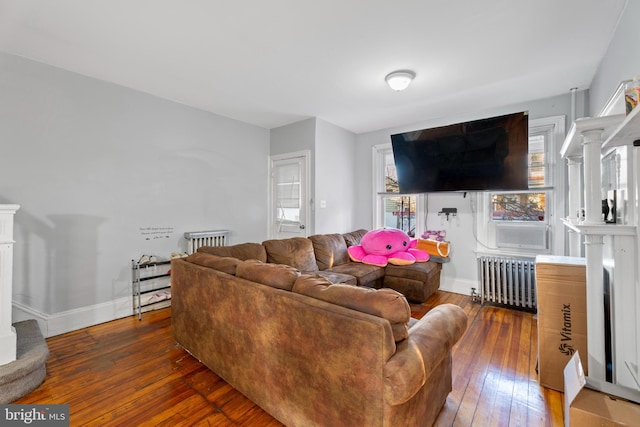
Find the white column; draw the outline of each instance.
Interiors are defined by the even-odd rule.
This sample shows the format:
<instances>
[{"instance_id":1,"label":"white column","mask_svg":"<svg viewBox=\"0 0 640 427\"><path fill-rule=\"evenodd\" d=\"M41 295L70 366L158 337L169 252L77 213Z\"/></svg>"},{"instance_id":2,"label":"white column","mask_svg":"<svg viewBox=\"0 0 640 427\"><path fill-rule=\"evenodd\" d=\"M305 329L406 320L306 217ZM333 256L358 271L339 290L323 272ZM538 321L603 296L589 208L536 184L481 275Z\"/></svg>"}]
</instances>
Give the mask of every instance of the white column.
<instances>
[{"instance_id":1,"label":"white column","mask_svg":"<svg viewBox=\"0 0 640 427\"><path fill-rule=\"evenodd\" d=\"M568 215L567 220L572 224L578 224L580 221L580 211L582 206L581 202L582 184L582 176L581 172L582 158L576 156L568 157L568 190L569 188ZM572 230L569 230L569 256L576 257L581 256L580 234Z\"/></svg>"},{"instance_id":2,"label":"white column","mask_svg":"<svg viewBox=\"0 0 640 427\"><path fill-rule=\"evenodd\" d=\"M584 177L585 177L584 188L585 195L584 199L585 207L585 220L583 224L594 225L604 223L602 216L601 187L601 150L603 129L595 129L582 132L583 139Z\"/></svg>"},{"instance_id":3,"label":"white column","mask_svg":"<svg viewBox=\"0 0 640 427\"><path fill-rule=\"evenodd\" d=\"M604 381L606 380L606 372L604 326L605 325L604 306L603 265L603 236L594 234L585 234L586 281L587 295L586 294L587 322L588 370L589 377Z\"/></svg>"},{"instance_id":4,"label":"white column","mask_svg":"<svg viewBox=\"0 0 640 427\"><path fill-rule=\"evenodd\" d=\"M16 335L15 330L12 326L12 287L13 253L13 225L15 212L19 209L19 205L0 205L0 366L16 360Z\"/></svg>"},{"instance_id":5,"label":"white column","mask_svg":"<svg viewBox=\"0 0 640 427\"><path fill-rule=\"evenodd\" d=\"M587 334L589 356L588 361L588 375L593 378L604 381L606 377L605 344L604 337L604 302L603 279L603 236L586 232L584 237L585 241L585 253L587 269ZM596 128L583 131L584 187L585 219L582 225L598 225L603 224L601 198L601 150L603 129Z\"/></svg>"}]
</instances>

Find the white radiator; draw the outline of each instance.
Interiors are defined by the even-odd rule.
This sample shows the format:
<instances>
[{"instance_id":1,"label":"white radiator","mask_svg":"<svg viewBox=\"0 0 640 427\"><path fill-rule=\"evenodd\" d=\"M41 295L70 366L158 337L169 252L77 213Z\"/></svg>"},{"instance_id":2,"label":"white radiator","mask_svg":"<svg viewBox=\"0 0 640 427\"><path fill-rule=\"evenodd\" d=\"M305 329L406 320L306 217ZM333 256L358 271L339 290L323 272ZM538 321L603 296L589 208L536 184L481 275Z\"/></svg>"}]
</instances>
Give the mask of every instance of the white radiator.
<instances>
[{"instance_id":1,"label":"white radiator","mask_svg":"<svg viewBox=\"0 0 640 427\"><path fill-rule=\"evenodd\" d=\"M230 230L213 230L211 231L185 232L184 236L187 241L187 253L190 254L196 252L199 247L206 246L227 246L229 242Z\"/></svg>"},{"instance_id":2,"label":"white radiator","mask_svg":"<svg viewBox=\"0 0 640 427\"><path fill-rule=\"evenodd\" d=\"M528 258L518 258L502 257L480 256L478 260L478 270L480 281L480 297L481 303L492 303L510 307L531 310L537 310L537 301L535 289L535 260Z\"/></svg>"}]
</instances>

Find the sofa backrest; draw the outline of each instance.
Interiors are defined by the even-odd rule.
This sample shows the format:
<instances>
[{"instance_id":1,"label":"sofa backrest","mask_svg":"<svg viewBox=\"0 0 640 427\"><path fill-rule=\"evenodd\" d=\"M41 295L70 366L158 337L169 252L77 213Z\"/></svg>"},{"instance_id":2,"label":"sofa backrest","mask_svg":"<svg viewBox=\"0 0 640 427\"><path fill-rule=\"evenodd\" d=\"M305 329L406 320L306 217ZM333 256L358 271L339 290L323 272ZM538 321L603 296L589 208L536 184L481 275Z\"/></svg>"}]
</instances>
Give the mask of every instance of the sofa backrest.
<instances>
[{"instance_id":1,"label":"sofa backrest","mask_svg":"<svg viewBox=\"0 0 640 427\"><path fill-rule=\"evenodd\" d=\"M369 231L365 229L359 229L348 233L346 233L342 234L343 237L347 246L347 247L360 245L361 240L364 235Z\"/></svg>"},{"instance_id":2,"label":"sofa backrest","mask_svg":"<svg viewBox=\"0 0 640 427\"><path fill-rule=\"evenodd\" d=\"M233 257L242 260L255 259L263 262L267 262L267 255L264 247L259 243L248 242L229 246L204 246L197 249L197 252L203 252L223 257Z\"/></svg>"},{"instance_id":3,"label":"sofa backrest","mask_svg":"<svg viewBox=\"0 0 640 427\"><path fill-rule=\"evenodd\" d=\"M296 269L288 265L264 263L256 260L246 260L237 265L236 276L242 278L276 288L291 291L296 279L300 276L300 272Z\"/></svg>"},{"instance_id":4,"label":"sofa backrest","mask_svg":"<svg viewBox=\"0 0 640 427\"><path fill-rule=\"evenodd\" d=\"M235 275L237 266L244 261L237 258L231 257L223 257L204 252L195 252L184 259L189 262L214 269L228 274Z\"/></svg>"},{"instance_id":5,"label":"sofa backrest","mask_svg":"<svg viewBox=\"0 0 640 427\"><path fill-rule=\"evenodd\" d=\"M318 271L318 266L316 262L313 245L310 239L302 237L293 237L295 238L267 240L262 243L266 251L268 263L281 264L288 265L297 269L303 273L313 273Z\"/></svg>"},{"instance_id":6,"label":"sofa backrest","mask_svg":"<svg viewBox=\"0 0 640 427\"><path fill-rule=\"evenodd\" d=\"M316 262L319 270L325 270L350 262L346 242L341 234L322 234L318 235L313 235L309 237L313 245Z\"/></svg>"},{"instance_id":7,"label":"sofa backrest","mask_svg":"<svg viewBox=\"0 0 640 427\"><path fill-rule=\"evenodd\" d=\"M294 283L292 291L307 296L386 319L391 325L395 342L402 341L408 337L408 325L411 314L411 309L406 299L401 293L388 288L376 289L343 284L333 284L325 278L317 275L302 275Z\"/></svg>"}]
</instances>

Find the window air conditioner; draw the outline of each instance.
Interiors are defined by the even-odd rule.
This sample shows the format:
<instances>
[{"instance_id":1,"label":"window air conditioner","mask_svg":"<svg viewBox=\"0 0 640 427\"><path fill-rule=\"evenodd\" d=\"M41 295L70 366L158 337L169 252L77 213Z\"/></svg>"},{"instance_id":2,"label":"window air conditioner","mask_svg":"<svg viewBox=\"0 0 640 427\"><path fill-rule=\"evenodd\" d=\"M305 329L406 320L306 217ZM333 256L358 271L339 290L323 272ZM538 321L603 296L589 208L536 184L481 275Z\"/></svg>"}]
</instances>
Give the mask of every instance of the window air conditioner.
<instances>
[{"instance_id":1,"label":"window air conditioner","mask_svg":"<svg viewBox=\"0 0 640 427\"><path fill-rule=\"evenodd\" d=\"M514 248L523 249L548 250L548 237L549 233L547 223L542 223L510 222L508 223L496 223L496 246L500 248Z\"/></svg>"}]
</instances>

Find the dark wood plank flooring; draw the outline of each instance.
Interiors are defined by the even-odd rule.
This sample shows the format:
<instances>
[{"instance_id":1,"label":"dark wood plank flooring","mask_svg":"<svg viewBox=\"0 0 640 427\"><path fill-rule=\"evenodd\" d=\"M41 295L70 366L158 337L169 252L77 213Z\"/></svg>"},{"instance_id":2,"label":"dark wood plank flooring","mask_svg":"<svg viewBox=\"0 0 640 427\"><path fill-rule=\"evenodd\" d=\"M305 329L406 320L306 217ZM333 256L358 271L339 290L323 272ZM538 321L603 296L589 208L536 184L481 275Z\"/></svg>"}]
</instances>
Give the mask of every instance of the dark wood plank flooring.
<instances>
[{"instance_id":1,"label":"dark wood plank flooring","mask_svg":"<svg viewBox=\"0 0 640 427\"><path fill-rule=\"evenodd\" d=\"M14 403L65 403L70 405L71 426L278 426L282 425L205 367L176 344L171 336L170 324L171 308L144 313L142 321L132 316L46 339L51 353L47 363L47 378L41 386ZM469 317L468 330L454 348L453 389L436 422L436 426L562 426L562 393L541 387L537 382L536 365L537 343L537 325L535 315L528 313L472 303L468 296L438 291L425 304L411 304L413 317L419 318L435 306L444 303L453 303L463 308Z\"/></svg>"}]
</instances>

